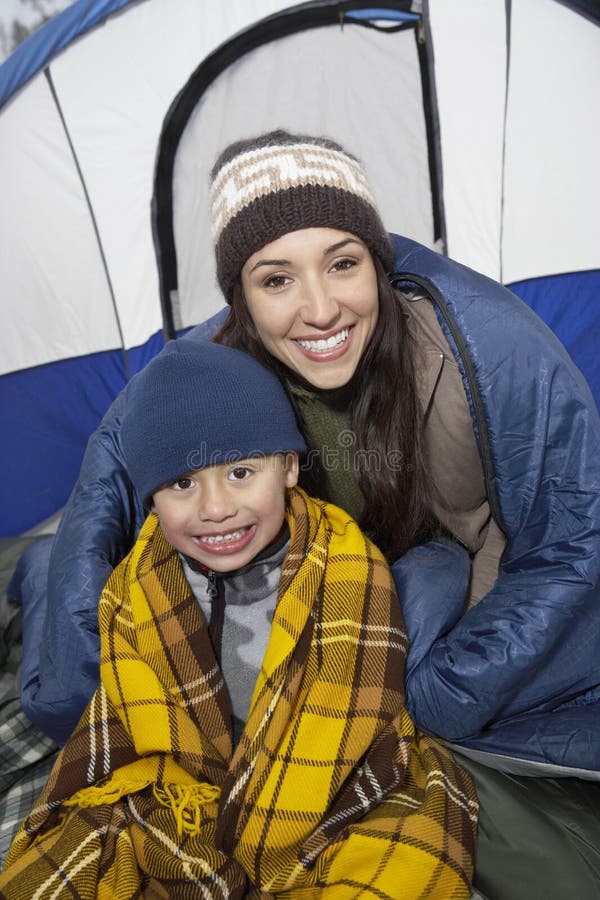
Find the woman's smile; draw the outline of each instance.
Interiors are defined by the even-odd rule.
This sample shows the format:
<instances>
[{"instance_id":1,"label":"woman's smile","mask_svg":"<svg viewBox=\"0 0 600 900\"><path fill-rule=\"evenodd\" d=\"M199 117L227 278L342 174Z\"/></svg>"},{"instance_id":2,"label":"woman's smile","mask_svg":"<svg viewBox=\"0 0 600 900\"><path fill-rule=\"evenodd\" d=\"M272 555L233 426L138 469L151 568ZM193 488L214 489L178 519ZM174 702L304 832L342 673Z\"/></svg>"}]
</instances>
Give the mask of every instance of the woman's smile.
<instances>
[{"instance_id":1,"label":"woman's smile","mask_svg":"<svg viewBox=\"0 0 600 900\"><path fill-rule=\"evenodd\" d=\"M332 359L337 358L347 352L350 345L352 330L352 326L347 326L328 336L326 335L295 339L301 350L312 359L320 361L328 361Z\"/></svg>"}]
</instances>

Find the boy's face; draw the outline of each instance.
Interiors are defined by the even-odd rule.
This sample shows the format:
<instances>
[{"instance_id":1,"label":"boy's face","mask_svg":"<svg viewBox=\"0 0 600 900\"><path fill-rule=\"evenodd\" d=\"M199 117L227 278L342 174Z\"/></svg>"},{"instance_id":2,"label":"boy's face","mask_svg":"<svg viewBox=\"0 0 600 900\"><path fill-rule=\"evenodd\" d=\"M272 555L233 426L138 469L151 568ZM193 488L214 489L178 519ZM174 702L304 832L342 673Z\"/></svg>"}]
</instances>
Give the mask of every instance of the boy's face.
<instances>
[{"instance_id":1,"label":"boy's face","mask_svg":"<svg viewBox=\"0 0 600 900\"><path fill-rule=\"evenodd\" d=\"M153 497L153 510L158 516L163 533L175 549L216 572L225 573L241 568L252 560L278 536L284 521L285 505L285 490L296 485L298 478L298 455L294 453L271 455L217 465L191 472L156 492Z\"/></svg>"}]
</instances>

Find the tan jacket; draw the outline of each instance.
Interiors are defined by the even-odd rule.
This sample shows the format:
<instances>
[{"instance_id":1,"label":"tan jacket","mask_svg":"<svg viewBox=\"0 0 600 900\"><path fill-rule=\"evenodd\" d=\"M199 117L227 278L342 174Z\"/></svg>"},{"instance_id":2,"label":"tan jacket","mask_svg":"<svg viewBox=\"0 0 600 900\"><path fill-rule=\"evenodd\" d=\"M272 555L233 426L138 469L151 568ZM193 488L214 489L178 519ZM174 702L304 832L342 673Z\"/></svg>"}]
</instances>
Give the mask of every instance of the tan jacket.
<instances>
[{"instance_id":1,"label":"tan jacket","mask_svg":"<svg viewBox=\"0 0 600 900\"><path fill-rule=\"evenodd\" d=\"M492 587L497 577L499 562L506 543L504 536L492 518L487 498L481 461L475 437L472 419L460 372L453 353L439 323L431 302L425 297L405 302L409 318L409 328L417 347L417 387L425 418L425 442L434 483L433 511L441 522L473 555L468 606L476 604Z\"/></svg>"}]
</instances>

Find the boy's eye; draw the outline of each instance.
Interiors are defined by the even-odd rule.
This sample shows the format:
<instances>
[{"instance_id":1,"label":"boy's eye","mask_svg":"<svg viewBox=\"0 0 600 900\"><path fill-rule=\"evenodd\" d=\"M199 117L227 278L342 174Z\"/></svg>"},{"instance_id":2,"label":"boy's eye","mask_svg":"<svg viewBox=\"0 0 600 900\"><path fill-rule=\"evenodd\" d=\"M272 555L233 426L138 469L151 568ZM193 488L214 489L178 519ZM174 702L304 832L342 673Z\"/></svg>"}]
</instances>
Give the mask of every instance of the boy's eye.
<instances>
[{"instance_id":1,"label":"boy's eye","mask_svg":"<svg viewBox=\"0 0 600 900\"><path fill-rule=\"evenodd\" d=\"M252 470L248 467L244 466L237 466L231 470L229 474L230 480L236 481L243 480L247 478L252 474Z\"/></svg>"},{"instance_id":2,"label":"boy's eye","mask_svg":"<svg viewBox=\"0 0 600 900\"><path fill-rule=\"evenodd\" d=\"M185 491L190 489L194 484L194 482L192 478L186 476L178 479L172 484L173 489L177 491Z\"/></svg>"}]
</instances>

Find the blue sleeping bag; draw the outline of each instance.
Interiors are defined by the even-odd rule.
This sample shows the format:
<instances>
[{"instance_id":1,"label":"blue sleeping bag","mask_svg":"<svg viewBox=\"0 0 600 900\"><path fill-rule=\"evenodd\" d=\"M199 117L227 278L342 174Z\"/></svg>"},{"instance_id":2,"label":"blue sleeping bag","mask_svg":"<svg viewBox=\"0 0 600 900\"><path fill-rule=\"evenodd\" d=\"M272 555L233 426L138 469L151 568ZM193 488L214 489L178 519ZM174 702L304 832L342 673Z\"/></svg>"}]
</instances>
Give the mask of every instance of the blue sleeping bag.
<instances>
[{"instance_id":1,"label":"blue sleeping bag","mask_svg":"<svg viewBox=\"0 0 600 900\"><path fill-rule=\"evenodd\" d=\"M407 699L410 712L421 729L476 751L594 772L600 772L600 425L597 409L583 377L545 325L514 295L494 282L405 238L394 237L397 273L427 290L458 362L473 415L491 511L508 540L496 585L477 606L462 614L470 561L462 547L434 544L415 548L393 566L411 643L407 673ZM22 703L30 718L59 742L66 740L98 682L97 601L108 574L131 546L145 515L123 466L119 433L121 411L127 402L127 387L113 404L89 442L79 478L64 513L51 556L47 595L24 605L24 629L36 635L36 646L28 648L23 668ZM187 338L207 340L224 317L224 312L189 332Z\"/></svg>"}]
</instances>

